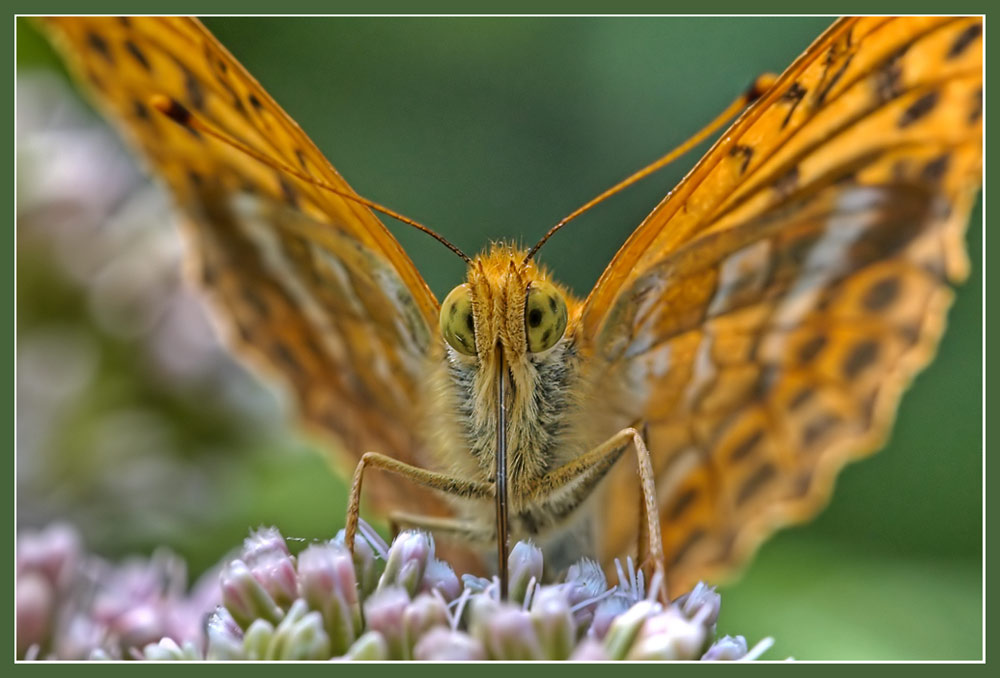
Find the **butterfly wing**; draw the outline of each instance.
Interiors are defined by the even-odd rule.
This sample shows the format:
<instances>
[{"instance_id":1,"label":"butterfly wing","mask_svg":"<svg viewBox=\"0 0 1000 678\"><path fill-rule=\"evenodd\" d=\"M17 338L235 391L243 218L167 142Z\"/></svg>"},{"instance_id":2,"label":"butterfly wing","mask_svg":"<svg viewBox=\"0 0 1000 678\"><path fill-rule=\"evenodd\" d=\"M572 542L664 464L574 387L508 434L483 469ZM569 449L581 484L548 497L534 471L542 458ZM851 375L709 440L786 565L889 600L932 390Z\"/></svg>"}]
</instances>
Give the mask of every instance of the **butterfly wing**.
<instances>
[{"instance_id":1,"label":"butterfly wing","mask_svg":"<svg viewBox=\"0 0 1000 678\"><path fill-rule=\"evenodd\" d=\"M674 591L685 590L698 579L719 577L743 562L776 527L810 518L827 502L837 472L847 461L877 449L888 433L902 390L935 350L952 296L950 286L968 273L963 234L981 177L982 26L979 18L873 18L839 20L802 55L755 106L751 107L624 244L585 303L580 330L594 387L583 415L601 435L638 420L647 424L656 473L668 575ZM604 558L632 549L637 521L618 513L603 526ZM619 469L607 484L613 506L637 509L634 470Z\"/></svg>"},{"instance_id":2,"label":"butterfly wing","mask_svg":"<svg viewBox=\"0 0 1000 678\"><path fill-rule=\"evenodd\" d=\"M245 357L288 384L307 423L339 439L342 465L350 469L364 451L374 450L417 465L425 465L415 435L420 416L416 406L428 355L438 348L431 339L437 316L438 303L399 244L367 208L278 171L158 113L148 103L153 95L168 96L238 142L346 192L351 190L305 134L221 44L195 18L81 17L45 19L44 25L109 117L141 152L156 176L167 184L183 214L197 278L212 296L226 335ZM414 496L419 490L385 476L373 477L368 494L378 508L397 505L401 496ZM439 499L427 493L419 501L424 513L444 512Z\"/></svg>"}]
</instances>

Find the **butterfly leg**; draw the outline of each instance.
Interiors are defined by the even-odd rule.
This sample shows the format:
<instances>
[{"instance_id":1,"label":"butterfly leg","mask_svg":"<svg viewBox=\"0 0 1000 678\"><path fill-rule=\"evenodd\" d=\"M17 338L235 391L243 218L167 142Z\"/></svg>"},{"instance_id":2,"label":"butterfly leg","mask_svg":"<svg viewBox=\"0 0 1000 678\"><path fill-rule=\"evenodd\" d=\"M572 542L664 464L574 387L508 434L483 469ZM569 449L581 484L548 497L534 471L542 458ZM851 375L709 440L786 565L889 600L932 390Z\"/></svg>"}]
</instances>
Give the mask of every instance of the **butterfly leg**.
<instances>
[{"instance_id":1,"label":"butterfly leg","mask_svg":"<svg viewBox=\"0 0 1000 678\"><path fill-rule=\"evenodd\" d=\"M490 527L483 526L469 521L444 517L415 514L403 512L393 512L390 517L393 524L403 529L421 529L447 538L466 542L487 544L495 540L495 531Z\"/></svg>"},{"instance_id":2,"label":"butterfly leg","mask_svg":"<svg viewBox=\"0 0 1000 678\"><path fill-rule=\"evenodd\" d=\"M645 517L644 528L640 533L646 535L648 550L640 549L640 555L646 554L646 560L653 563L655 570L660 572L661 585L660 599L666 601L665 577L663 572L664 554L656 498L654 477L651 459L643 437L636 428L630 427L620 431L603 443L570 462L546 474L537 482L535 490L526 498L529 503L539 502L539 514L557 515L573 510L585 500L610 469L621 457L631 442L636 451L643 509L640 514ZM569 496L559 493L564 489L569 489Z\"/></svg>"},{"instance_id":3,"label":"butterfly leg","mask_svg":"<svg viewBox=\"0 0 1000 678\"><path fill-rule=\"evenodd\" d=\"M650 543L649 526L645 499L646 495L643 491L637 499L639 504L638 513L637 540L637 561L641 567L648 562L652 562L649 546ZM644 443L649 441L649 433L647 424L643 423L641 427L641 436Z\"/></svg>"},{"instance_id":4,"label":"butterfly leg","mask_svg":"<svg viewBox=\"0 0 1000 678\"><path fill-rule=\"evenodd\" d=\"M363 476L366 468L371 467L394 473L420 485L455 496L467 498L484 498L493 496L493 488L491 484L467 480L446 474L431 471L407 464L385 455L373 452L366 452L361 458L354 473L345 526L345 540L352 554L359 516L360 500Z\"/></svg>"}]
</instances>

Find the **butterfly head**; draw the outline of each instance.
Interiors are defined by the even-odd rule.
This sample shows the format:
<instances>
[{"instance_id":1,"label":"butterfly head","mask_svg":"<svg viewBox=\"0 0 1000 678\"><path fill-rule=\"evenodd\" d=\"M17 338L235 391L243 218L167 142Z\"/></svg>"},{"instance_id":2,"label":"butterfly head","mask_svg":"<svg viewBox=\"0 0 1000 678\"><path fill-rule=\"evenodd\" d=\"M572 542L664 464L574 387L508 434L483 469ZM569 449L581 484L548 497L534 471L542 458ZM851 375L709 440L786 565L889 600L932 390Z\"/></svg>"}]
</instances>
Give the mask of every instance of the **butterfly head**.
<instances>
[{"instance_id":1,"label":"butterfly head","mask_svg":"<svg viewBox=\"0 0 1000 678\"><path fill-rule=\"evenodd\" d=\"M565 335L569 320L569 305L572 301L565 289L550 280L546 271L532 261L524 264L525 252L513 246L496 244L487 252L475 258L468 270L467 281L452 290L441 306L440 329L447 344L462 360L488 362L493 351L486 350L497 346L501 347L508 363L514 365L524 361L527 356L545 354L558 344Z\"/></svg>"}]
</instances>

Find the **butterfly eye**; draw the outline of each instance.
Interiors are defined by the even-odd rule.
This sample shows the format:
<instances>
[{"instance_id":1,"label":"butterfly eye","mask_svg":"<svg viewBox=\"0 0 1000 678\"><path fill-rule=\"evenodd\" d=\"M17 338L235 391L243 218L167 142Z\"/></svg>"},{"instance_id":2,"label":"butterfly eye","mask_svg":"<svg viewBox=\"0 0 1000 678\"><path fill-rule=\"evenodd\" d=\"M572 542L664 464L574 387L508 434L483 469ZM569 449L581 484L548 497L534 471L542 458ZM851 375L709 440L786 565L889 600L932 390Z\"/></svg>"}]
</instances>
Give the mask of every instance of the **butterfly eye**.
<instances>
[{"instance_id":1,"label":"butterfly eye","mask_svg":"<svg viewBox=\"0 0 1000 678\"><path fill-rule=\"evenodd\" d=\"M552 348L564 334L567 323L567 307L562 295L552 284L545 281L533 281L529 287L525 307L525 325L528 350L533 353L538 353Z\"/></svg>"},{"instance_id":2,"label":"butterfly eye","mask_svg":"<svg viewBox=\"0 0 1000 678\"><path fill-rule=\"evenodd\" d=\"M442 305L439 323L442 334L449 345L460 353L471 356L476 355L475 337L471 293L467 284L463 284L454 288L446 298Z\"/></svg>"}]
</instances>

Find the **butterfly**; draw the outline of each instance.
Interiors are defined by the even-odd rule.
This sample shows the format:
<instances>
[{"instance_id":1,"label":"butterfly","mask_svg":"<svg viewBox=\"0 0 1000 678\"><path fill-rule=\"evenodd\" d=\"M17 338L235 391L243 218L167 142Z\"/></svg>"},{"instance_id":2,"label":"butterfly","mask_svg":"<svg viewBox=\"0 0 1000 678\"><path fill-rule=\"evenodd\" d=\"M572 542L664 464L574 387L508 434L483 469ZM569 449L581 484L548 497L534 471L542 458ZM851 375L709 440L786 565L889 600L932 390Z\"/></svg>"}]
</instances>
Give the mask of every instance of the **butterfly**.
<instances>
[{"instance_id":1,"label":"butterfly","mask_svg":"<svg viewBox=\"0 0 1000 678\"><path fill-rule=\"evenodd\" d=\"M586 299L575 299L521 249L500 246L472 260L468 281L439 304L402 248L366 207L166 117L151 102L162 96L247 147L349 196L352 191L299 128L201 25L185 18L83 18L50 20L53 36L108 113L170 188L187 222L197 273L240 353L290 385L306 422L335 436L348 469L367 450L481 486L495 477L497 398L486 384L501 355L508 366L507 470L514 536L536 536L565 561L588 554L605 562L634 548L640 513L635 458L623 452L610 466L543 493L553 474L629 426L642 430L652 464L666 571L673 592L738 567L779 525L805 520L826 504L836 473L848 461L876 449L888 433L902 389L931 356L942 331L952 289L968 272L962 237L981 171L981 22L975 18L872 18L839 20L813 44L737 122L625 242ZM471 543L489 540L496 511L483 497L456 503L384 472L365 479L365 498L381 512L418 510L428 524ZM532 311L543 314L533 337Z\"/></svg>"}]
</instances>

